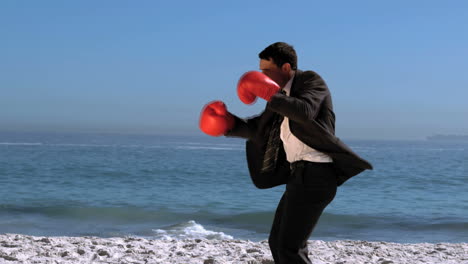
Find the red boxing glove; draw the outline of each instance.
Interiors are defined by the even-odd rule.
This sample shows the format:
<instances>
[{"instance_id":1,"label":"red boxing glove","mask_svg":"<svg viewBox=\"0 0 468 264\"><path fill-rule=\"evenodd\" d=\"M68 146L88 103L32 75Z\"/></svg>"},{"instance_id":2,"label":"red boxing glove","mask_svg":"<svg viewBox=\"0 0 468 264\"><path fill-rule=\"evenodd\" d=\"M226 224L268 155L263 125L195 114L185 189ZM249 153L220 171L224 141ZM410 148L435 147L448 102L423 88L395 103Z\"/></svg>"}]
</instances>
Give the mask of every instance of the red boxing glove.
<instances>
[{"instance_id":1,"label":"red boxing glove","mask_svg":"<svg viewBox=\"0 0 468 264\"><path fill-rule=\"evenodd\" d=\"M205 133L212 136L219 136L223 135L227 132L234 127L235 121L233 116L228 112L225 104L221 101L214 101L207 104L203 109L201 113L199 124L200 129Z\"/></svg>"},{"instance_id":2,"label":"red boxing glove","mask_svg":"<svg viewBox=\"0 0 468 264\"><path fill-rule=\"evenodd\" d=\"M237 92L239 97L242 102L246 104L253 104L258 96L268 101L270 100L271 96L278 92L280 89L279 85L263 73L256 71L251 71L244 74L240 79L237 86Z\"/></svg>"}]
</instances>

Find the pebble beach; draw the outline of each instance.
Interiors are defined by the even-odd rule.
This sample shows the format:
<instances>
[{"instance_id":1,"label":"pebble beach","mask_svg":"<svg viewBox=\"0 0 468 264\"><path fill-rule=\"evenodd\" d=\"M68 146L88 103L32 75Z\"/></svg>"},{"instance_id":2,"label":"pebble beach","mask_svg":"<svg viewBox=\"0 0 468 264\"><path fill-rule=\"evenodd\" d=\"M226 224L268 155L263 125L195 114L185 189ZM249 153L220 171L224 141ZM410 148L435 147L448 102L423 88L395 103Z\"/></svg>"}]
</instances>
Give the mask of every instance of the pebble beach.
<instances>
[{"instance_id":1,"label":"pebble beach","mask_svg":"<svg viewBox=\"0 0 468 264\"><path fill-rule=\"evenodd\" d=\"M109 238L87 237L43 237L13 234L2 234L0 238L0 263L124 263L201 263L205 264L230 263L268 264L274 263L269 250L267 241L254 242L246 240L219 240L197 239L175 240L176 239L156 240L137 237ZM343 263L416 264L423 263L446 264L468 264L468 243L431 243L405 244L381 242L352 241L348 240L327 242L318 240L309 240L309 256L314 264L337 263Z\"/></svg>"}]
</instances>

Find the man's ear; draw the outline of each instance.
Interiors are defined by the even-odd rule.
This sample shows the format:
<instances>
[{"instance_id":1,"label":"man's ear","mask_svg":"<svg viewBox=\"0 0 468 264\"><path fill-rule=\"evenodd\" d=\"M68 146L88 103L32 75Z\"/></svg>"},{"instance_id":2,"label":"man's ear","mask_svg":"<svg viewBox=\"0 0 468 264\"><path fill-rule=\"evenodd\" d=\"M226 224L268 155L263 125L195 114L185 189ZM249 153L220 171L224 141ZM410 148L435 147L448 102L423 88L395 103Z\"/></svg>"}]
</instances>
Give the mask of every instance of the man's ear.
<instances>
[{"instance_id":1,"label":"man's ear","mask_svg":"<svg viewBox=\"0 0 468 264\"><path fill-rule=\"evenodd\" d=\"M282 71L285 72L289 73L291 69L291 65L288 63L284 63L281 68Z\"/></svg>"}]
</instances>

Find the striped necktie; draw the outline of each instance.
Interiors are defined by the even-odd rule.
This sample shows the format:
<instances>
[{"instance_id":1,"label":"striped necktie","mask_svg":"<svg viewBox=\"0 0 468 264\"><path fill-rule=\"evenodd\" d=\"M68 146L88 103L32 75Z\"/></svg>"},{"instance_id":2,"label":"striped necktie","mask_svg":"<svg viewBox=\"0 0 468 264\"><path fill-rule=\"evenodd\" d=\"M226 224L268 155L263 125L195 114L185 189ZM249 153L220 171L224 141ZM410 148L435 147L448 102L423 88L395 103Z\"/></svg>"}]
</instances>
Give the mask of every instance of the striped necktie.
<instances>
[{"instance_id":1,"label":"striped necktie","mask_svg":"<svg viewBox=\"0 0 468 264\"><path fill-rule=\"evenodd\" d=\"M281 142L280 135L281 124L284 118L282 115L276 114L273 121L272 127L271 127L265 153L261 170L262 173L274 171L276 167L277 160L280 146Z\"/></svg>"}]
</instances>

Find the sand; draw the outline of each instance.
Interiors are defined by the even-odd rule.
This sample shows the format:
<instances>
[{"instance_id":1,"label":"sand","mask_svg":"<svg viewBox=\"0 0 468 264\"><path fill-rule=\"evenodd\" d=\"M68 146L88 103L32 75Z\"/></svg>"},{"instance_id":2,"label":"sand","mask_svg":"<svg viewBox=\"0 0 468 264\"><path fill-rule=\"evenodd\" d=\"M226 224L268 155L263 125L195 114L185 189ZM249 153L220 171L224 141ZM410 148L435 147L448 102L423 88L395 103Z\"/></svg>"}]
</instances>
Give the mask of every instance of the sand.
<instances>
[{"instance_id":1,"label":"sand","mask_svg":"<svg viewBox=\"0 0 468 264\"><path fill-rule=\"evenodd\" d=\"M205 264L232 263L273 263L267 241L255 242L240 240L213 240L199 239L177 240L154 240L135 237L115 238L80 237L40 237L12 234L0 235L0 263L163 263L201 263ZM412 244L404 244L381 242L351 241L338 241L328 242L316 240L309 241L310 257L313 263L320 264L330 263L341 264L348 263L352 264L367 263L392 264L406 263L411 264L426 263L449 264L468 264L468 243L444 243L432 244L428 243Z\"/></svg>"}]
</instances>

